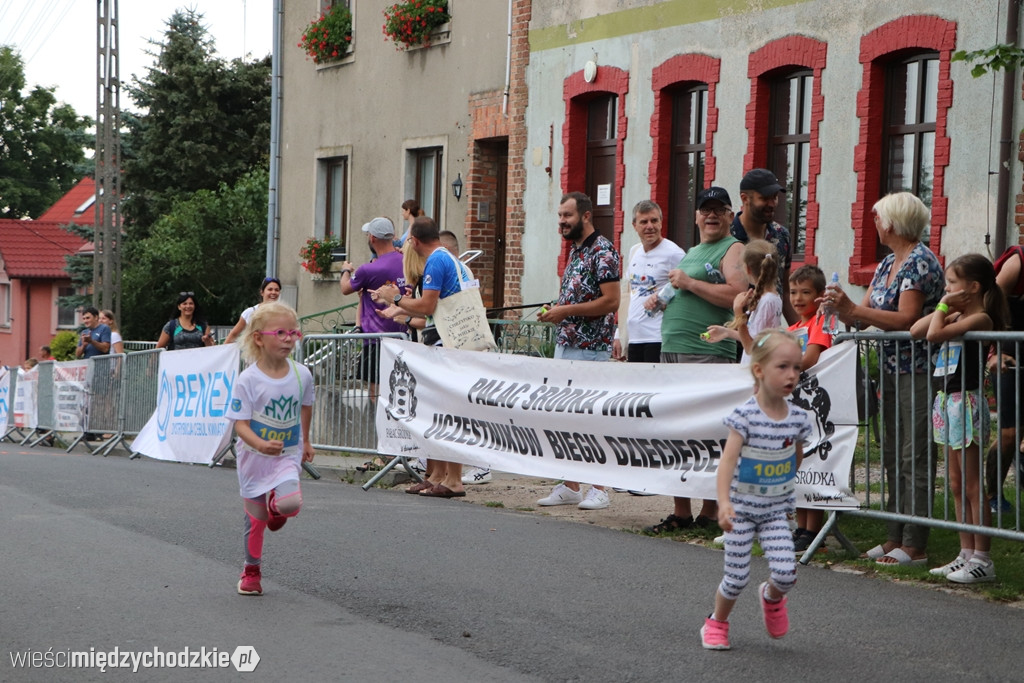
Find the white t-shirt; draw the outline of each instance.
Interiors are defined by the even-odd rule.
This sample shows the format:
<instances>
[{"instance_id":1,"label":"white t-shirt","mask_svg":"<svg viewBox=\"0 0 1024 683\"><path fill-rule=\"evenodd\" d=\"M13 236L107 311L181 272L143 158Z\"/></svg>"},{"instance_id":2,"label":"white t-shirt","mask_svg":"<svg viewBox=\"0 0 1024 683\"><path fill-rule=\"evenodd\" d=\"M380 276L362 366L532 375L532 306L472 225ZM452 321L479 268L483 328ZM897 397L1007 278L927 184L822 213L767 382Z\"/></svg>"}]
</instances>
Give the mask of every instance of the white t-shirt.
<instances>
[{"instance_id":1,"label":"white t-shirt","mask_svg":"<svg viewBox=\"0 0 1024 683\"><path fill-rule=\"evenodd\" d=\"M783 320L782 315L782 301L779 295L773 292L766 292L759 301L757 307L750 315L747 322L747 329L752 338L765 329L782 327ZM751 356L744 351L740 363L744 365L749 365Z\"/></svg>"},{"instance_id":2,"label":"white t-shirt","mask_svg":"<svg viewBox=\"0 0 1024 683\"><path fill-rule=\"evenodd\" d=\"M245 309L241 314L241 318L248 324L251 317L259 306L258 304Z\"/></svg>"},{"instance_id":3,"label":"white t-shirt","mask_svg":"<svg viewBox=\"0 0 1024 683\"><path fill-rule=\"evenodd\" d=\"M658 245L649 251L644 251L642 243L635 245L630 251L627 275L630 291L630 300L627 320L628 340L630 344L662 342L661 332L662 312L658 311L653 315L648 315L643 306L644 301L668 282L668 272L678 266L686 251L668 239L662 239Z\"/></svg>"},{"instance_id":4,"label":"white t-shirt","mask_svg":"<svg viewBox=\"0 0 1024 683\"><path fill-rule=\"evenodd\" d=\"M123 339L119 332L111 330L111 337L110 342L111 346L110 353L114 353L113 347L116 343L123 342Z\"/></svg>"},{"instance_id":5,"label":"white t-shirt","mask_svg":"<svg viewBox=\"0 0 1024 683\"><path fill-rule=\"evenodd\" d=\"M301 406L313 405L314 391L312 375L306 367L289 360L289 373L280 379L270 378L254 363L240 374L233 390L227 417L232 420L248 420L251 428L260 438L281 440L286 444L280 456L269 456L253 451L240 439L235 443L238 451L237 468L241 495L246 498L254 498L265 494L285 481L299 479L303 443L301 431Z\"/></svg>"}]
</instances>

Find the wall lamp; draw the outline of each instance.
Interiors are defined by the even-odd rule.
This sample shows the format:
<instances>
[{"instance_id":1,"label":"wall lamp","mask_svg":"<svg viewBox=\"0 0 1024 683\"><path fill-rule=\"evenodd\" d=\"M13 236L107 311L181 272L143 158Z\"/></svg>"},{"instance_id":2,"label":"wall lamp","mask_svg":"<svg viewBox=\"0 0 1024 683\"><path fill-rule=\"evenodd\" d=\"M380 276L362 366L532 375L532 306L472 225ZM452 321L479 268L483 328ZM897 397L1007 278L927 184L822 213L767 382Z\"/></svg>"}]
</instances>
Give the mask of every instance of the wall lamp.
<instances>
[{"instance_id":1,"label":"wall lamp","mask_svg":"<svg viewBox=\"0 0 1024 683\"><path fill-rule=\"evenodd\" d=\"M459 172L456 179L452 181L451 185L453 194L457 201L460 201L461 199L463 187L463 182L461 178L461 172Z\"/></svg>"}]
</instances>

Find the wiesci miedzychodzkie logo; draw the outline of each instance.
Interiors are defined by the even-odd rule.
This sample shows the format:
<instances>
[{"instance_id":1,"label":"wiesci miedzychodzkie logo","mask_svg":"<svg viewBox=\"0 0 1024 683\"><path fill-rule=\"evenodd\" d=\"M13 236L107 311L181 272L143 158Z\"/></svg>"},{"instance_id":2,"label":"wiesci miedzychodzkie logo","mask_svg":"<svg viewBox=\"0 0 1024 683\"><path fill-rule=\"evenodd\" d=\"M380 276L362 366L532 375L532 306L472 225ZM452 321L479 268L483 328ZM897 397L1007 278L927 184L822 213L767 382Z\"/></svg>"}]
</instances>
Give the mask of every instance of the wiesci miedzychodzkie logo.
<instances>
[{"instance_id":1,"label":"wiesci miedzychodzkie logo","mask_svg":"<svg viewBox=\"0 0 1024 683\"><path fill-rule=\"evenodd\" d=\"M389 419L397 421L412 421L416 415L416 400L415 391L417 382L415 377L406 363L403 359L403 352L396 357L389 379L389 385L390 391L385 412Z\"/></svg>"},{"instance_id":2,"label":"wiesci miedzychodzkie logo","mask_svg":"<svg viewBox=\"0 0 1024 683\"><path fill-rule=\"evenodd\" d=\"M835 425L829 418L831 410L831 398L826 389L820 385L817 376L813 376L803 371L799 382L792 395L792 403L797 406L807 411L811 414L814 431L809 439L810 446L805 449L805 458L816 452L820 460L826 460L832 448L830 439L835 432Z\"/></svg>"}]
</instances>

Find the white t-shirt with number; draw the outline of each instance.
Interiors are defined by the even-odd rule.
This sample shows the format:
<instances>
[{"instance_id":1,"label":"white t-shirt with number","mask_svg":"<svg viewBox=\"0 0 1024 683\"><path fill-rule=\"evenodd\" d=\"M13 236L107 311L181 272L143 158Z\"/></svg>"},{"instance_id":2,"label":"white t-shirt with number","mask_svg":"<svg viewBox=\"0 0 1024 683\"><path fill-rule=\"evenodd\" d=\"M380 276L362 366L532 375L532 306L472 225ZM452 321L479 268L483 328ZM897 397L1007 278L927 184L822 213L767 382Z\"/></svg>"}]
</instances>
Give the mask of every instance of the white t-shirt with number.
<instances>
[{"instance_id":1,"label":"white t-shirt with number","mask_svg":"<svg viewBox=\"0 0 1024 683\"><path fill-rule=\"evenodd\" d=\"M653 315L648 315L643 306L644 301L659 290L668 280L669 271L676 268L685 255L685 251L669 239L662 239L658 245L649 251L644 251L642 244L634 245L629 254L628 278L630 293L629 311L627 320L628 342L632 344L662 342L661 330L662 312L658 311Z\"/></svg>"},{"instance_id":2,"label":"white t-shirt with number","mask_svg":"<svg viewBox=\"0 0 1024 683\"><path fill-rule=\"evenodd\" d=\"M289 360L289 372L283 378L270 378L254 363L240 374L233 389L227 417L232 420L247 420L256 435L269 440L282 440L286 446L280 456L269 456L253 451L239 438L236 443L238 454L237 469L241 495L246 498L254 498L265 494L285 481L299 479L303 443L301 431L301 407L313 405L314 391L312 375L306 367Z\"/></svg>"}]
</instances>

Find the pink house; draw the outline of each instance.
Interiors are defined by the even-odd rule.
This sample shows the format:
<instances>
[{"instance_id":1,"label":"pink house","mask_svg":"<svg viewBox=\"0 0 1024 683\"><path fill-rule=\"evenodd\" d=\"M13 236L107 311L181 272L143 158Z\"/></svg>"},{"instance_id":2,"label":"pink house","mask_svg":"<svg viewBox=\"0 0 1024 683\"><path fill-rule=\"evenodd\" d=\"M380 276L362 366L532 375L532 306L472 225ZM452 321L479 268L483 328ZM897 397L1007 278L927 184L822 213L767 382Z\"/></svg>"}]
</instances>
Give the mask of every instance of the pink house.
<instances>
[{"instance_id":1,"label":"pink house","mask_svg":"<svg viewBox=\"0 0 1024 683\"><path fill-rule=\"evenodd\" d=\"M65 269L65 256L81 251L92 252L92 244L67 232L60 227L69 223L91 224L94 220L95 182L90 178L84 178L37 220L0 219L0 365L18 365L26 358L38 356L39 347L48 343L58 331L65 329L74 330L79 326L75 309L58 306L58 297L75 293Z\"/></svg>"}]
</instances>

